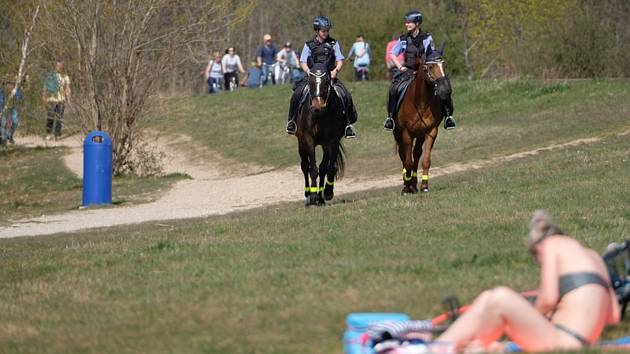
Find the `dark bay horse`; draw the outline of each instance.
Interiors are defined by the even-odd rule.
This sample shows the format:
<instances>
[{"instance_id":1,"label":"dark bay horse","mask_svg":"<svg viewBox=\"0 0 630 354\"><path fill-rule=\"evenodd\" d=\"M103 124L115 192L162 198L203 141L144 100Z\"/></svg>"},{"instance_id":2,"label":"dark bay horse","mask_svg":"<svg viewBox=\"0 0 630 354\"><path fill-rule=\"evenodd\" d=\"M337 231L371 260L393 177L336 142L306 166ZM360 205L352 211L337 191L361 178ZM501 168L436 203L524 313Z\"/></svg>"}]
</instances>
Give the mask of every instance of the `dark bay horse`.
<instances>
[{"instance_id":1,"label":"dark bay horse","mask_svg":"<svg viewBox=\"0 0 630 354\"><path fill-rule=\"evenodd\" d=\"M346 119L344 115L342 102L335 92L330 75L326 68L314 65L308 78L309 98L301 107L296 123L297 127L296 133L301 161L301 168L304 175L305 185L305 206L324 205L326 200L331 200L334 195L334 183L335 179L342 176L344 166L343 147L341 143L346 124ZM319 145L323 148L323 156L318 168L316 160L315 148Z\"/></svg>"},{"instance_id":2,"label":"dark bay horse","mask_svg":"<svg viewBox=\"0 0 630 354\"><path fill-rule=\"evenodd\" d=\"M441 102L451 94L451 86L443 71L443 61L442 57L444 49L443 44L441 48L418 58L420 71L417 72L405 95L395 118L394 136L398 147L399 156L403 165L402 171L404 186L402 190L402 194L418 193L418 167L421 160L422 173L420 191L429 192L428 183L432 149L438 134L438 129L443 117L443 107Z\"/></svg>"}]
</instances>

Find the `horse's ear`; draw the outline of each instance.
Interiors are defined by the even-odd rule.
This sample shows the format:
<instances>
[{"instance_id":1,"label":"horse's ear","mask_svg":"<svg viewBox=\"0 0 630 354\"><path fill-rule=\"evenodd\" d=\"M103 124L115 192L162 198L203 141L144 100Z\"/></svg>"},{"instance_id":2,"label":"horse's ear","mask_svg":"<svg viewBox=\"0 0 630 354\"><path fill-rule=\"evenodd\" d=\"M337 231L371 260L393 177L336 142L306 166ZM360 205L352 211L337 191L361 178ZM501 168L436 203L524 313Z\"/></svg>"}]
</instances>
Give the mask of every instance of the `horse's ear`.
<instances>
[{"instance_id":1,"label":"horse's ear","mask_svg":"<svg viewBox=\"0 0 630 354\"><path fill-rule=\"evenodd\" d=\"M438 51L443 57L444 52L445 44L445 43L443 42L440 47Z\"/></svg>"},{"instance_id":2,"label":"horse's ear","mask_svg":"<svg viewBox=\"0 0 630 354\"><path fill-rule=\"evenodd\" d=\"M421 60L426 61L431 55L433 51L434 50L430 47L432 46L428 46L423 59L421 55Z\"/></svg>"}]
</instances>

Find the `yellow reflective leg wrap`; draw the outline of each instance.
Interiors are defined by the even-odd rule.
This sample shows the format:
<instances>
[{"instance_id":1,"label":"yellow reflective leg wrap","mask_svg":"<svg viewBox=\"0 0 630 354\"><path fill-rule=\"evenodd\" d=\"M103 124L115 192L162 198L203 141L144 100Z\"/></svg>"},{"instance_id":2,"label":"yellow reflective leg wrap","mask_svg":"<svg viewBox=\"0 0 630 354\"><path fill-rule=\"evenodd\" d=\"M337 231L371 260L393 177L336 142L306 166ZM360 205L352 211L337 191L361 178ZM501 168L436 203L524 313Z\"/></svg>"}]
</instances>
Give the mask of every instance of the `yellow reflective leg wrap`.
<instances>
[{"instance_id":1,"label":"yellow reflective leg wrap","mask_svg":"<svg viewBox=\"0 0 630 354\"><path fill-rule=\"evenodd\" d=\"M406 173L407 171L404 167L402 171L403 179L405 181L409 181L413 178L410 176L411 177L407 177Z\"/></svg>"},{"instance_id":2,"label":"yellow reflective leg wrap","mask_svg":"<svg viewBox=\"0 0 630 354\"><path fill-rule=\"evenodd\" d=\"M310 192L310 187L305 187L304 190L306 192Z\"/></svg>"},{"instance_id":3,"label":"yellow reflective leg wrap","mask_svg":"<svg viewBox=\"0 0 630 354\"><path fill-rule=\"evenodd\" d=\"M422 175L422 181L427 181L429 180L429 176L427 175Z\"/></svg>"},{"instance_id":4,"label":"yellow reflective leg wrap","mask_svg":"<svg viewBox=\"0 0 630 354\"><path fill-rule=\"evenodd\" d=\"M417 177L418 176L417 171L413 171L412 173L412 177Z\"/></svg>"},{"instance_id":5,"label":"yellow reflective leg wrap","mask_svg":"<svg viewBox=\"0 0 630 354\"><path fill-rule=\"evenodd\" d=\"M333 186L334 184L334 182L326 181L326 185L328 185Z\"/></svg>"},{"instance_id":6,"label":"yellow reflective leg wrap","mask_svg":"<svg viewBox=\"0 0 630 354\"><path fill-rule=\"evenodd\" d=\"M317 193L318 191L318 187L310 187L310 192L313 193Z\"/></svg>"}]
</instances>

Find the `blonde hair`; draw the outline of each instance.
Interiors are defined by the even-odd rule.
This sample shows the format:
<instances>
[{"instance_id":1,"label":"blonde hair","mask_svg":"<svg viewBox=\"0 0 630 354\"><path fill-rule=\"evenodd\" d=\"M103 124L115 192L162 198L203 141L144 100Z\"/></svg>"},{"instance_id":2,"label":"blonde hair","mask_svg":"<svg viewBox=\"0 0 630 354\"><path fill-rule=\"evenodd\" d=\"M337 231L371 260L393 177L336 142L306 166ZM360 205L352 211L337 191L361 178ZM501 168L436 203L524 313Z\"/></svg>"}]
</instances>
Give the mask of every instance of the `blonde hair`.
<instances>
[{"instance_id":1,"label":"blonde hair","mask_svg":"<svg viewBox=\"0 0 630 354\"><path fill-rule=\"evenodd\" d=\"M554 224L552 216L548 212L544 210L539 209L534 212L532 217L529 223L528 244L530 248L541 242L547 237L553 235L564 235L560 228Z\"/></svg>"}]
</instances>

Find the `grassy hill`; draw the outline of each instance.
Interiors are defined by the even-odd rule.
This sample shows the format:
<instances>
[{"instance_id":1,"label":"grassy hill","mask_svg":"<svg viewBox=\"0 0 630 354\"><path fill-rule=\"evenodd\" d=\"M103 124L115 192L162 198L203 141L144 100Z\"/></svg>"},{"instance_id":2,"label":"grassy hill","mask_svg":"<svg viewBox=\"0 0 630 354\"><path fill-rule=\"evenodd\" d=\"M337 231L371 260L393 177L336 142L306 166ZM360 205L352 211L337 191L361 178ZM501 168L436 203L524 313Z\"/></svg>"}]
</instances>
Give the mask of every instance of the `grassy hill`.
<instances>
[{"instance_id":1,"label":"grassy hill","mask_svg":"<svg viewBox=\"0 0 630 354\"><path fill-rule=\"evenodd\" d=\"M585 81L566 83L541 83L534 81L453 81L454 91L455 115L461 128L448 132L440 129L433 156L434 166L504 155L549 144L617 131L627 126L630 115L630 81ZM280 168L294 166L299 169L297 140L284 132L291 89L287 86L253 90L245 89L233 94L203 95L188 98L168 99L162 103L167 114L157 116L154 122L160 130L171 134L184 133L193 137L193 142L235 160ZM359 120L357 125L359 139L346 142L348 176L382 176L400 172L401 166L396 154L393 135L382 130L382 123L386 114L386 104L388 83L384 82L348 83L358 108Z\"/></svg>"}]
</instances>

